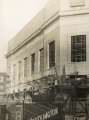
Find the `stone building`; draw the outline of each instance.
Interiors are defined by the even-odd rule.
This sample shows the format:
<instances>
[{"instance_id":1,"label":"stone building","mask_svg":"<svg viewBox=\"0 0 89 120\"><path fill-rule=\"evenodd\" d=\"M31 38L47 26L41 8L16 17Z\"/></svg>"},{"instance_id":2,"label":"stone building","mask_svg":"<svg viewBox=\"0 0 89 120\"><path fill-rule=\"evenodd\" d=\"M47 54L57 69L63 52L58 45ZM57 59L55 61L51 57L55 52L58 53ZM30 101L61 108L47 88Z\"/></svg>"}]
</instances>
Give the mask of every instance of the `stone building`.
<instances>
[{"instance_id":1,"label":"stone building","mask_svg":"<svg viewBox=\"0 0 89 120\"><path fill-rule=\"evenodd\" d=\"M48 78L47 77L55 74L55 71L59 77L60 79L63 74L72 74L77 73L81 75L88 75L89 73L89 55L88 53L89 49L88 45L89 43L88 38L89 40L89 1L87 0L49 0L45 7L20 31L15 37L9 41L8 46L7 58L8 74L10 75L11 85L11 93L15 92L16 93L20 91L26 91L30 89L34 89L34 85L37 86L35 89L39 88L38 87L38 83L42 80L44 83L43 87L44 89L47 87L47 83L44 82L48 80L48 84L50 84L49 80L50 81L54 79L50 78L52 77ZM57 82L55 79L55 84L57 84ZM37 84L36 82L37 79Z\"/></svg>"},{"instance_id":2,"label":"stone building","mask_svg":"<svg viewBox=\"0 0 89 120\"><path fill-rule=\"evenodd\" d=\"M7 94L9 87L10 89L10 85L9 76L6 74L8 73L0 73L0 100L1 104L3 102L5 102L6 98L6 97L8 93Z\"/></svg>"}]
</instances>

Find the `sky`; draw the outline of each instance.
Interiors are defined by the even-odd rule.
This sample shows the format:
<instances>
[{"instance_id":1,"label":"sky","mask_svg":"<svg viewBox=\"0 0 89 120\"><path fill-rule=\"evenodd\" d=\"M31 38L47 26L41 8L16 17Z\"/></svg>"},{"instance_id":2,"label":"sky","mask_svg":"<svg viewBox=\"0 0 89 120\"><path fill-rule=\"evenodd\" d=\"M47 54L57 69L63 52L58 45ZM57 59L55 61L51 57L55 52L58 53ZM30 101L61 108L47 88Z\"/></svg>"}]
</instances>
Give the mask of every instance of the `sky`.
<instances>
[{"instance_id":1,"label":"sky","mask_svg":"<svg viewBox=\"0 0 89 120\"><path fill-rule=\"evenodd\" d=\"M5 56L7 52L8 45L8 41L16 35L16 33L18 33L24 26L25 25L42 9L44 7L48 0L0 0L0 72L6 72L6 65L7 67L6 63L7 63Z\"/></svg>"}]
</instances>

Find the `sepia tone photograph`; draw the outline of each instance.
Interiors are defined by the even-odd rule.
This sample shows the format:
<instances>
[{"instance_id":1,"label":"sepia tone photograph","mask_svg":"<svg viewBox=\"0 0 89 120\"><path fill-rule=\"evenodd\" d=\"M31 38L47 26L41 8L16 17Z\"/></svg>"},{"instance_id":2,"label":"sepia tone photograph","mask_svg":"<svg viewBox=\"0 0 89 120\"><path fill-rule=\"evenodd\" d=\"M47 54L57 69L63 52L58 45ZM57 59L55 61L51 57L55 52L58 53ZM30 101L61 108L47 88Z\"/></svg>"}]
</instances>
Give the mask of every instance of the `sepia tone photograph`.
<instances>
[{"instance_id":1,"label":"sepia tone photograph","mask_svg":"<svg viewBox=\"0 0 89 120\"><path fill-rule=\"evenodd\" d=\"M89 0L7 0L0 0L0 120L89 120Z\"/></svg>"}]
</instances>

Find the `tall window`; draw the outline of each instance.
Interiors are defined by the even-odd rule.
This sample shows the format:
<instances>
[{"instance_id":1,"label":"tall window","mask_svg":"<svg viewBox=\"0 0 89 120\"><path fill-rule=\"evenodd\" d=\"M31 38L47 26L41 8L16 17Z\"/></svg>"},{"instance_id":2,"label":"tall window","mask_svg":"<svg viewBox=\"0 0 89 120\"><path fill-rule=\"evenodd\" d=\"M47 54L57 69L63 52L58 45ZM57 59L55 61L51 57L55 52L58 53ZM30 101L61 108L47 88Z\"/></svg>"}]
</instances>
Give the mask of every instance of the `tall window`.
<instances>
[{"instance_id":1,"label":"tall window","mask_svg":"<svg viewBox=\"0 0 89 120\"><path fill-rule=\"evenodd\" d=\"M31 56L31 73L34 74L35 70L35 54L34 52Z\"/></svg>"},{"instance_id":2,"label":"tall window","mask_svg":"<svg viewBox=\"0 0 89 120\"><path fill-rule=\"evenodd\" d=\"M24 58L24 79L27 80L27 66L28 58L26 58L28 57Z\"/></svg>"},{"instance_id":3,"label":"tall window","mask_svg":"<svg viewBox=\"0 0 89 120\"><path fill-rule=\"evenodd\" d=\"M16 81L17 72L16 69L16 64L14 64L13 67L13 84L15 87Z\"/></svg>"},{"instance_id":4,"label":"tall window","mask_svg":"<svg viewBox=\"0 0 89 120\"><path fill-rule=\"evenodd\" d=\"M44 48L40 49L40 71L43 72L44 70L44 49L42 49Z\"/></svg>"},{"instance_id":5,"label":"tall window","mask_svg":"<svg viewBox=\"0 0 89 120\"><path fill-rule=\"evenodd\" d=\"M77 36L72 36L71 39L71 62L77 62L86 61L86 35L75 35Z\"/></svg>"},{"instance_id":6,"label":"tall window","mask_svg":"<svg viewBox=\"0 0 89 120\"><path fill-rule=\"evenodd\" d=\"M20 60L18 63L18 78L19 82L21 82L22 70L22 62Z\"/></svg>"},{"instance_id":7,"label":"tall window","mask_svg":"<svg viewBox=\"0 0 89 120\"><path fill-rule=\"evenodd\" d=\"M53 41L49 43L49 66L50 68L54 66L55 66L55 41Z\"/></svg>"}]
</instances>

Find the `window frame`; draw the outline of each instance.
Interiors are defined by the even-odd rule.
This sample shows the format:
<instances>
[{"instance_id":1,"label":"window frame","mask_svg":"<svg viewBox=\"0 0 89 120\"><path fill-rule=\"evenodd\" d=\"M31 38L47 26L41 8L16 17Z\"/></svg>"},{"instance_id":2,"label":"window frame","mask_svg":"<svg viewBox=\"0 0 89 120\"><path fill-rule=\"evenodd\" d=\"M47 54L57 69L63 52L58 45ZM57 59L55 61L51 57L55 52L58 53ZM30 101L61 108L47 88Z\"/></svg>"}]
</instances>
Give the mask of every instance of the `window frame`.
<instances>
[{"instance_id":1,"label":"window frame","mask_svg":"<svg viewBox=\"0 0 89 120\"><path fill-rule=\"evenodd\" d=\"M22 74L22 61L18 61L18 76L19 82L21 82Z\"/></svg>"},{"instance_id":2,"label":"window frame","mask_svg":"<svg viewBox=\"0 0 89 120\"><path fill-rule=\"evenodd\" d=\"M49 68L55 67L55 40L49 42L48 47L49 47L49 51L48 52L50 53L48 54L49 55L49 59L48 60L49 60ZM50 45L52 45L53 42L54 46L52 46L50 47ZM54 47L54 48L51 48L51 47ZM53 51L54 50L54 51ZM52 51L53 51L53 52ZM51 54L50 54L51 53ZM52 54L53 53L53 54Z\"/></svg>"},{"instance_id":3,"label":"window frame","mask_svg":"<svg viewBox=\"0 0 89 120\"><path fill-rule=\"evenodd\" d=\"M31 56L31 74L34 74L35 72L35 62L36 58L35 53L32 53Z\"/></svg>"},{"instance_id":4,"label":"window frame","mask_svg":"<svg viewBox=\"0 0 89 120\"><path fill-rule=\"evenodd\" d=\"M43 72L44 71L44 48L39 49L39 53L40 53L39 60L40 62L39 63L40 72ZM43 56L43 58L41 58ZM40 64L43 63L43 64ZM42 51L43 50L43 51ZM42 52L42 53L41 53Z\"/></svg>"},{"instance_id":5,"label":"window frame","mask_svg":"<svg viewBox=\"0 0 89 120\"><path fill-rule=\"evenodd\" d=\"M75 63L76 62L86 62L86 35L84 34L80 35L75 35L71 36L71 62Z\"/></svg>"},{"instance_id":6,"label":"window frame","mask_svg":"<svg viewBox=\"0 0 89 120\"><path fill-rule=\"evenodd\" d=\"M28 57L25 57L24 60L24 79L27 80L27 74L28 70L27 72L28 68Z\"/></svg>"}]
</instances>

